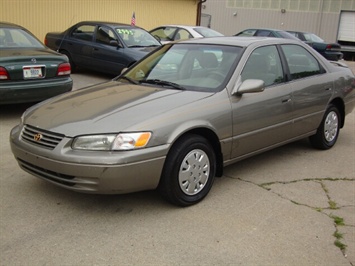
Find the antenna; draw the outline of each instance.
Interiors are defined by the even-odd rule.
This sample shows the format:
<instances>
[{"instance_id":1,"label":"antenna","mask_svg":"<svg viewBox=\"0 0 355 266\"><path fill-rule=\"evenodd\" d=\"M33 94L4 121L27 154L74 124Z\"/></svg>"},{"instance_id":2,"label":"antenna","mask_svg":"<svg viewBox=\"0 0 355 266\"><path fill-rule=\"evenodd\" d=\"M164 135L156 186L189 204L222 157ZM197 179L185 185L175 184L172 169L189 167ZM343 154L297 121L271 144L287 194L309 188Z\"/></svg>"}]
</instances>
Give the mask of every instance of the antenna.
<instances>
[{"instance_id":1,"label":"antenna","mask_svg":"<svg viewBox=\"0 0 355 266\"><path fill-rule=\"evenodd\" d=\"M57 50L56 50L58 53L63 42L65 35L66 34L63 34L61 41L59 45ZM71 20L69 25L72 25L73 23L73 21L75 17L75 15L74 15ZM64 33L66 31L62 32Z\"/></svg>"}]
</instances>

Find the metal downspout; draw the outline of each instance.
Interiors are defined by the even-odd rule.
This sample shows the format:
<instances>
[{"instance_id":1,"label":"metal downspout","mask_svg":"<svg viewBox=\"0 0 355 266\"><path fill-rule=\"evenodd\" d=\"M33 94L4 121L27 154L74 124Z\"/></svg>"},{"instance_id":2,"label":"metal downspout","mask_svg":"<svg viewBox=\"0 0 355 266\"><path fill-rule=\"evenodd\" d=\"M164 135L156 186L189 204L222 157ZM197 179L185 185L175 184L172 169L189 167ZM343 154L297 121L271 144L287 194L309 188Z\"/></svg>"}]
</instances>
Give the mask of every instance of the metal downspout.
<instances>
[{"instance_id":1,"label":"metal downspout","mask_svg":"<svg viewBox=\"0 0 355 266\"><path fill-rule=\"evenodd\" d=\"M200 0L197 5L197 15L196 22L196 26L200 26L201 22L201 11L202 7L201 9L203 3L204 3L208 0Z\"/></svg>"}]
</instances>

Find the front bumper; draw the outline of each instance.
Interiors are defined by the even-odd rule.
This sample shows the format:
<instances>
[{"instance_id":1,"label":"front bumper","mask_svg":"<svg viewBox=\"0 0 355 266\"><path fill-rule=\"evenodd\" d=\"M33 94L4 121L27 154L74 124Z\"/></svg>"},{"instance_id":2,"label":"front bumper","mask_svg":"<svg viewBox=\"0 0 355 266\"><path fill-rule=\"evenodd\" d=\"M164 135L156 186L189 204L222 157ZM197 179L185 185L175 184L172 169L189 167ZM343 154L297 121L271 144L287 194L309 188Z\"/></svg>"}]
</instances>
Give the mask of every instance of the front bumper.
<instances>
[{"instance_id":1,"label":"front bumper","mask_svg":"<svg viewBox=\"0 0 355 266\"><path fill-rule=\"evenodd\" d=\"M64 138L56 148L52 150L45 149L26 142L21 139L20 129L18 126L11 130L10 141L12 151L21 168L31 174L45 180L64 188L81 192L103 194L121 194L139 191L155 189L158 186L168 147L168 145L132 151L114 152L74 151L69 148L71 142L71 138Z\"/></svg>"}]
</instances>

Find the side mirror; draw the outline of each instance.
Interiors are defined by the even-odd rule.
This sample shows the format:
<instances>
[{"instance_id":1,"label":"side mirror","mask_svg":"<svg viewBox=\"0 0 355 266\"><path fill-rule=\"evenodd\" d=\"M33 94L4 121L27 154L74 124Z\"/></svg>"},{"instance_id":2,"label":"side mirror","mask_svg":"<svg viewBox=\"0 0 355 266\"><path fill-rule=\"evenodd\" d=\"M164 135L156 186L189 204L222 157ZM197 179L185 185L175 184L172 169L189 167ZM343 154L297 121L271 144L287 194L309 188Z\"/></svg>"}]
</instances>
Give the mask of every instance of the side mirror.
<instances>
[{"instance_id":1,"label":"side mirror","mask_svg":"<svg viewBox=\"0 0 355 266\"><path fill-rule=\"evenodd\" d=\"M265 87L265 84L263 80L255 79L248 79L244 81L241 84L237 82L234 89L233 90L233 94L241 95L245 93L255 93L264 91Z\"/></svg>"},{"instance_id":2,"label":"side mirror","mask_svg":"<svg viewBox=\"0 0 355 266\"><path fill-rule=\"evenodd\" d=\"M112 46L116 47L123 48L122 44L120 43L116 40L110 40L109 45Z\"/></svg>"}]
</instances>

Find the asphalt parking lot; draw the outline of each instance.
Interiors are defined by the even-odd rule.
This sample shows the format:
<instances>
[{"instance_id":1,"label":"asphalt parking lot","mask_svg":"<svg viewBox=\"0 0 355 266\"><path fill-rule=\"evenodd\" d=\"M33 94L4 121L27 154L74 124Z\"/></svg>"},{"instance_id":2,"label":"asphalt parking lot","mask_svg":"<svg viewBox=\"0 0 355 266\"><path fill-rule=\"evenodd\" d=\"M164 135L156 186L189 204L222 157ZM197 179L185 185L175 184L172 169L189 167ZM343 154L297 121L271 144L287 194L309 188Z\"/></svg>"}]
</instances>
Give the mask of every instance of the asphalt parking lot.
<instances>
[{"instance_id":1,"label":"asphalt parking lot","mask_svg":"<svg viewBox=\"0 0 355 266\"><path fill-rule=\"evenodd\" d=\"M125 195L91 195L76 193L62 189L31 176L20 169L12 155L8 139L11 128L17 124L22 113L29 104L0 106L0 265L193 265L355 265L355 112L346 117L346 126L341 130L337 144L329 151L314 150L305 139L245 160L226 168L222 178L217 179L209 195L199 204L186 208L178 208L167 203L154 191L143 192ZM72 75L76 89L108 80L113 77L82 71ZM355 72L355 62L347 62L351 67Z\"/></svg>"}]
</instances>

